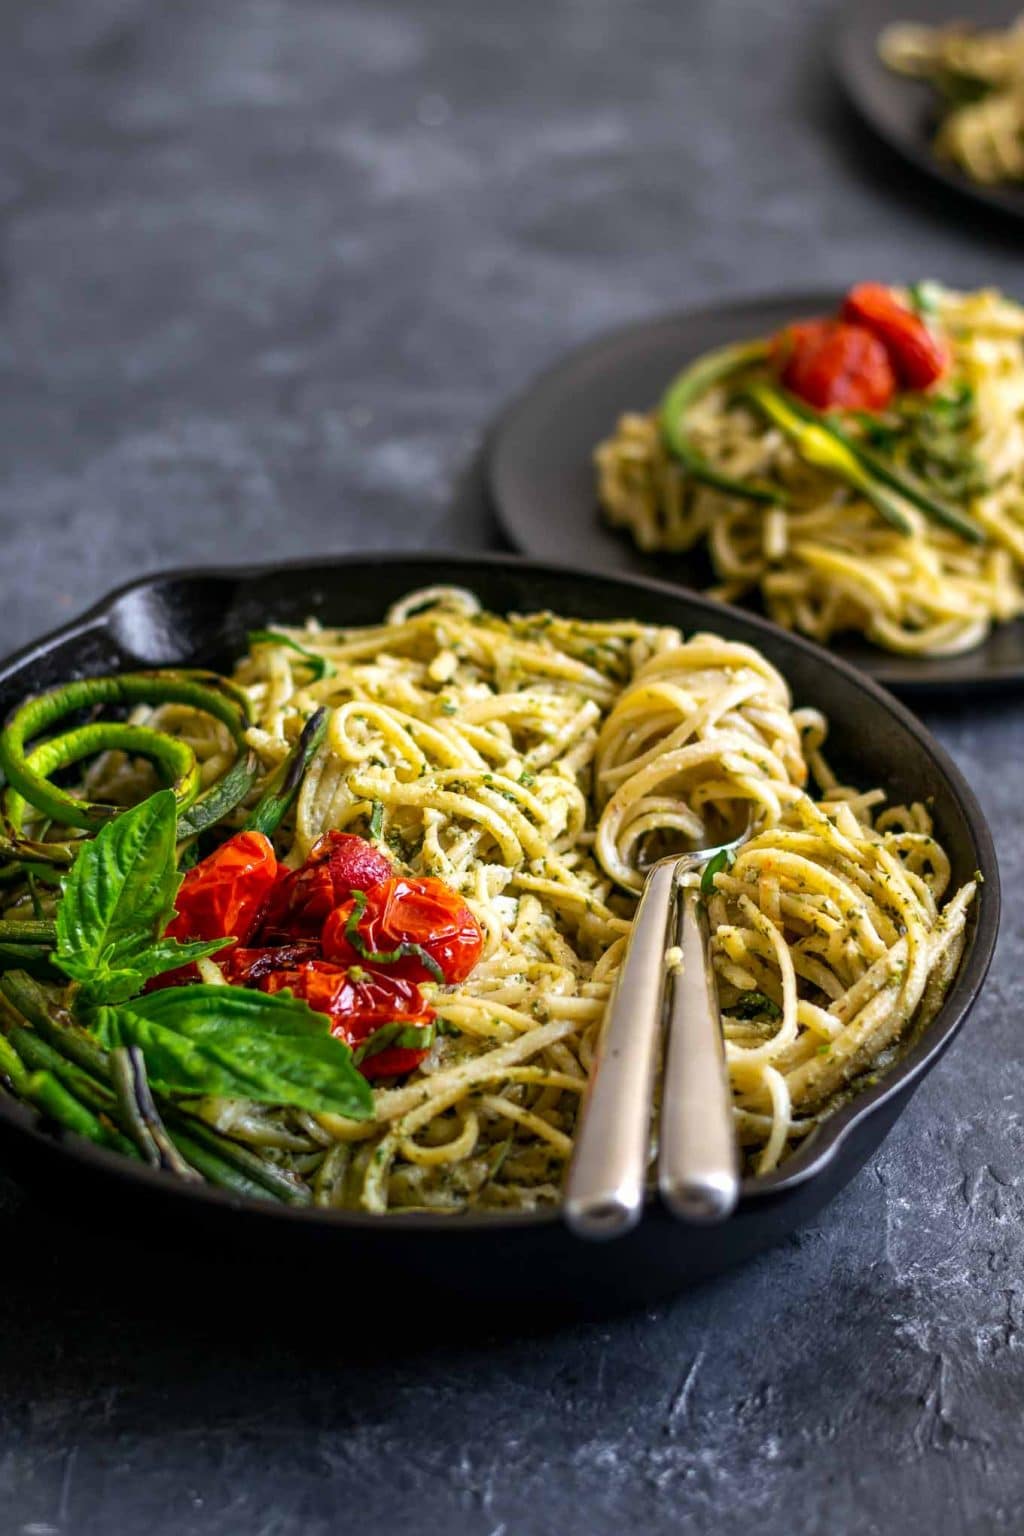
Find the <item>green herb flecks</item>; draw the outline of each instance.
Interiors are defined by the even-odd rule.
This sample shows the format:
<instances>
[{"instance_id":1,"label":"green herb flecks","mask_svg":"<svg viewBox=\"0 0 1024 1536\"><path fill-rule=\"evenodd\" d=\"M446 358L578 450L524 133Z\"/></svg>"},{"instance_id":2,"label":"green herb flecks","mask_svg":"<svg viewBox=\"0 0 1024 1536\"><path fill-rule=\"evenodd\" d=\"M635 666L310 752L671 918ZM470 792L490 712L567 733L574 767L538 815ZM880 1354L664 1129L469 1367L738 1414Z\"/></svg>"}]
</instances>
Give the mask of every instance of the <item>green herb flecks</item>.
<instances>
[{"instance_id":1,"label":"green herb flecks","mask_svg":"<svg viewBox=\"0 0 1024 1536\"><path fill-rule=\"evenodd\" d=\"M728 1017L740 1020L750 1020L760 1017L775 1019L781 1018L783 1012L774 1001L761 991L753 990L743 993L734 1003L724 1010Z\"/></svg>"},{"instance_id":2,"label":"green herb flecks","mask_svg":"<svg viewBox=\"0 0 1024 1536\"><path fill-rule=\"evenodd\" d=\"M659 410L660 429L665 446L692 478L724 493L766 505L782 505L787 498L781 488L734 477L717 470L695 446L690 435L688 416L695 404L713 388L741 375L753 366L766 360L769 350L767 342L758 342L728 346L703 356L677 376L664 395Z\"/></svg>"}]
</instances>

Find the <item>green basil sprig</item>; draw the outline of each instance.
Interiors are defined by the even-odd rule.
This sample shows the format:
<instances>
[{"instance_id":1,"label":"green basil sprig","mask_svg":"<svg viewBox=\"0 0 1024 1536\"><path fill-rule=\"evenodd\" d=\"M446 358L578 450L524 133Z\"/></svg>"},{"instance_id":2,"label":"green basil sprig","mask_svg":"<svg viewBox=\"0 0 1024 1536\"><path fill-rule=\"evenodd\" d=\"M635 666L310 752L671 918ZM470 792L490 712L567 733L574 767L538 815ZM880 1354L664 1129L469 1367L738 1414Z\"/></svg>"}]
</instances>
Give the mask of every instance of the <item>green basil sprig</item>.
<instances>
[{"instance_id":1,"label":"green basil sprig","mask_svg":"<svg viewBox=\"0 0 1024 1536\"><path fill-rule=\"evenodd\" d=\"M372 1092L356 1069L348 1046L330 1034L330 1019L288 994L270 995L240 987L197 985L162 990L114 1007L101 1007L90 1017L90 1027L105 1047L136 1046L141 1050L150 1082L161 1091L189 1097L214 1095L364 1119L372 1115Z\"/></svg>"},{"instance_id":2,"label":"green basil sprig","mask_svg":"<svg viewBox=\"0 0 1024 1536\"><path fill-rule=\"evenodd\" d=\"M62 884L62 898L57 909L55 963L66 976L79 983L84 1004L121 1002L140 990L148 979L221 950L230 940L185 943L161 936L172 916L181 877L175 865L176 805L173 791L163 789L103 826L92 841L83 841L76 862Z\"/></svg>"}]
</instances>

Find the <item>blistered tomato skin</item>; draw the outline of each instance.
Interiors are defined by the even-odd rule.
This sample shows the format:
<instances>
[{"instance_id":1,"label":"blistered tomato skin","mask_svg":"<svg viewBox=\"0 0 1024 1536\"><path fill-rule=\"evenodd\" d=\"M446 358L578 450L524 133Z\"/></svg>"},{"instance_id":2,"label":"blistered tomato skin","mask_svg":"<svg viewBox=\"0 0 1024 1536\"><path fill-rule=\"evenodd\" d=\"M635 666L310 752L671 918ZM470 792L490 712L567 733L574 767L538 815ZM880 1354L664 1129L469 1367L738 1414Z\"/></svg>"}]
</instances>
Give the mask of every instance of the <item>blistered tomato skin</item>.
<instances>
[{"instance_id":1,"label":"blistered tomato skin","mask_svg":"<svg viewBox=\"0 0 1024 1536\"><path fill-rule=\"evenodd\" d=\"M273 892L261 933L264 941L308 939L318 939L327 915L356 890L364 890L388 878L393 873L391 863L364 839L356 835L331 830L318 839L303 866L295 871L286 871Z\"/></svg>"},{"instance_id":2,"label":"blistered tomato skin","mask_svg":"<svg viewBox=\"0 0 1024 1536\"><path fill-rule=\"evenodd\" d=\"M314 845L313 854L326 842L330 868L334 884L336 900L340 902L357 890L366 891L390 877L394 871L391 861L381 854L366 840L356 835L331 830Z\"/></svg>"},{"instance_id":3,"label":"blistered tomato skin","mask_svg":"<svg viewBox=\"0 0 1024 1536\"><path fill-rule=\"evenodd\" d=\"M789 326L775 338L772 349L772 361L782 384L794 395L821 412L836 409L874 412L886 408L896 391L897 380L886 348L879 338L860 326L832 320L814 320Z\"/></svg>"},{"instance_id":4,"label":"blistered tomato skin","mask_svg":"<svg viewBox=\"0 0 1024 1536\"><path fill-rule=\"evenodd\" d=\"M245 832L234 835L186 874L175 900L176 914L166 930L169 935L184 940L208 940L231 936L244 943L251 935L261 918L277 876L277 861L270 840L260 832Z\"/></svg>"},{"instance_id":5,"label":"blistered tomato skin","mask_svg":"<svg viewBox=\"0 0 1024 1536\"><path fill-rule=\"evenodd\" d=\"M176 913L166 929L166 935L184 941L233 937L243 946L259 927L277 878L277 861L270 840L260 832L242 832L230 838L186 874L175 899ZM182 985L200 979L196 965L187 965L153 978L146 986L147 991ZM219 952L217 962L223 964L230 950Z\"/></svg>"},{"instance_id":6,"label":"blistered tomato skin","mask_svg":"<svg viewBox=\"0 0 1024 1536\"><path fill-rule=\"evenodd\" d=\"M476 919L459 894L439 880L428 877L420 879L397 877L375 886L365 893L365 909L360 917L356 900L349 900L328 916L321 935L325 958L343 964L385 965L389 973L416 981L437 980L435 972L415 953L401 953L403 946L416 945L430 957L446 985L463 981L478 963L483 947L483 933ZM353 942L353 928L359 939Z\"/></svg>"},{"instance_id":7,"label":"blistered tomato skin","mask_svg":"<svg viewBox=\"0 0 1024 1536\"><path fill-rule=\"evenodd\" d=\"M320 945L315 942L297 942L293 944L252 948L236 946L225 952L223 967L230 983L234 985L258 985L274 971L292 969L311 960L320 959Z\"/></svg>"},{"instance_id":8,"label":"blistered tomato skin","mask_svg":"<svg viewBox=\"0 0 1024 1536\"><path fill-rule=\"evenodd\" d=\"M863 283L852 288L843 305L843 319L868 330L878 338L885 347L899 384L906 390L925 390L938 381L950 369L951 357L947 345L932 332L920 317L900 302L887 286L875 283Z\"/></svg>"},{"instance_id":9,"label":"blistered tomato skin","mask_svg":"<svg viewBox=\"0 0 1024 1536\"><path fill-rule=\"evenodd\" d=\"M338 966L322 960L313 960L291 968L273 970L256 980L260 989L273 994L287 989L313 1009L331 1017L331 1033L355 1049L387 1023L424 1027L432 1023L435 1015L426 1005L415 982L358 967ZM406 1047L390 1047L365 1059L358 1068L368 1079L407 1073L420 1064L430 1052Z\"/></svg>"}]
</instances>

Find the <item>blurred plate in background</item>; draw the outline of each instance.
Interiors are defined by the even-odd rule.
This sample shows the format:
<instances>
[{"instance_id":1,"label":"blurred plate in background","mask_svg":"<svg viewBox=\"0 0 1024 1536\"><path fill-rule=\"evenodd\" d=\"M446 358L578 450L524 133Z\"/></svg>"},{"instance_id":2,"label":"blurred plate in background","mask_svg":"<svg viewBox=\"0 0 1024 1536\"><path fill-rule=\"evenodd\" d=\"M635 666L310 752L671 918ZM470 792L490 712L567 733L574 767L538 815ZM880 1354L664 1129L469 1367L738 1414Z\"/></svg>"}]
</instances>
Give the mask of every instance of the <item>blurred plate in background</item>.
<instances>
[{"instance_id":1,"label":"blurred plate in background","mask_svg":"<svg viewBox=\"0 0 1024 1536\"><path fill-rule=\"evenodd\" d=\"M989 185L977 183L953 165L935 156L933 141L938 119L938 97L928 82L898 75L884 65L878 54L878 39L885 27L900 20L938 26L958 21L985 27L1007 27L1013 23L1022 7L1011 0L888 0L846 0L836 36L835 61L840 80L861 116L892 148L947 188L1024 221L1024 184ZM956 200L950 201L951 218L960 212Z\"/></svg>"},{"instance_id":2,"label":"blurred plate in background","mask_svg":"<svg viewBox=\"0 0 1024 1536\"><path fill-rule=\"evenodd\" d=\"M697 355L733 341L770 334L791 321L835 310L840 298L834 290L745 300L641 322L613 331L576 350L533 381L497 420L489 440L486 469L488 489L507 535L520 551L538 559L622 574L654 576L700 592L714 583L710 562L700 549L685 555L640 552L626 532L606 526L598 509L593 453L623 412L652 409L673 377ZM885 652L854 633L835 637L828 648L901 695L958 695L964 687L992 691L1019 687L1024 681L1024 620L997 627L983 644L963 655L935 658L903 656Z\"/></svg>"}]
</instances>

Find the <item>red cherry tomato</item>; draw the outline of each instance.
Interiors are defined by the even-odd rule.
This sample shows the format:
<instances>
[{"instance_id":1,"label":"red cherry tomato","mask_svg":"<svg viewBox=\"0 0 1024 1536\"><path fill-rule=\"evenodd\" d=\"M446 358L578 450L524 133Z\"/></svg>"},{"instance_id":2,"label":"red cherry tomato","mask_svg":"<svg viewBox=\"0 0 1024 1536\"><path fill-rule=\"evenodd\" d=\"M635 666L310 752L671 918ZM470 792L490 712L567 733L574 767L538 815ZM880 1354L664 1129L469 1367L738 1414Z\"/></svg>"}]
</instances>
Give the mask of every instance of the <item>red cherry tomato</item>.
<instances>
[{"instance_id":1,"label":"red cherry tomato","mask_svg":"<svg viewBox=\"0 0 1024 1536\"><path fill-rule=\"evenodd\" d=\"M277 862L270 840L260 832L242 832L230 838L186 874L175 900L176 914L167 928L168 935L184 940L206 940L231 936L244 943L251 935L262 915L277 875Z\"/></svg>"},{"instance_id":2,"label":"red cherry tomato","mask_svg":"<svg viewBox=\"0 0 1024 1536\"><path fill-rule=\"evenodd\" d=\"M439 968L444 981L450 984L466 979L480 958L484 939L479 924L460 896L441 881L430 877L420 879L397 877L373 886L361 899L353 898L333 911L324 924L322 939L325 958L344 964L388 965L388 973L418 981L438 979L435 970L423 960L424 953ZM410 945L419 947L420 954L408 951Z\"/></svg>"},{"instance_id":3,"label":"red cherry tomato","mask_svg":"<svg viewBox=\"0 0 1024 1536\"><path fill-rule=\"evenodd\" d=\"M817 320L790 325L774 339L771 358L782 382L792 393L819 410L843 409L873 411L881 410L888 404L896 390L896 379L887 350L879 338L860 326L827 320Z\"/></svg>"},{"instance_id":4,"label":"red cherry tomato","mask_svg":"<svg viewBox=\"0 0 1024 1536\"><path fill-rule=\"evenodd\" d=\"M901 386L911 390L925 390L947 372L952 360L947 345L932 333L922 319L899 301L888 287L875 283L863 283L852 288L843 305L843 319L868 330L882 342Z\"/></svg>"},{"instance_id":5,"label":"red cherry tomato","mask_svg":"<svg viewBox=\"0 0 1024 1536\"><path fill-rule=\"evenodd\" d=\"M295 968L311 960L320 959L320 945L314 942L299 942L287 945L250 948L235 946L224 952L223 967L232 985L256 985L273 972Z\"/></svg>"},{"instance_id":6,"label":"red cherry tomato","mask_svg":"<svg viewBox=\"0 0 1024 1536\"><path fill-rule=\"evenodd\" d=\"M327 915L356 890L364 890L388 878L392 872L392 864L364 839L356 835L331 830L318 839L303 866L298 870L284 872L273 892L261 934L266 939L318 938Z\"/></svg>"},{"instance_id":7,"label":"red cherry tomato","mask_svg":"<svg viewBox=\"0 0 1024 1536\"><path fill-rule=\"evenodd\" d=\"M273 994L287 989L317 1011L331 1016L331 1033L354 1049L368 1040L377 1030L390 1023L419 1027L428 1027L436 1016L425 1004L415 982L354 966L350 968L333 965L321 960L312 960L295 968L273 971L258 980L260 989ZM425 1058L429 1050L391 1046L364 1058L359 1069L368 1079L409 1072Z\"/></svg>"},{"instance_id":8,"label":"red cherry tomato","mask_svg":"<svg viewBox=\"0 0 1024 1536\"><path fill-rule=\"evenodd\" d=\"M270 840L260 832L244 832L227 839L221 846L187 872L175 900L176 913L166 929L166 935L184 941L233 937L244 945L258 927L277 877L277 861ZM146 991L181 985L200 979L196 965L187 965L154 978L147 984ZM219 951L217 961L223 964L230 950Z\"/></svg>"}]
</instances>

